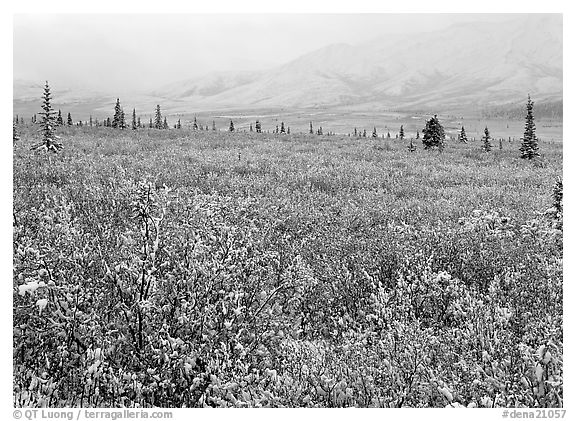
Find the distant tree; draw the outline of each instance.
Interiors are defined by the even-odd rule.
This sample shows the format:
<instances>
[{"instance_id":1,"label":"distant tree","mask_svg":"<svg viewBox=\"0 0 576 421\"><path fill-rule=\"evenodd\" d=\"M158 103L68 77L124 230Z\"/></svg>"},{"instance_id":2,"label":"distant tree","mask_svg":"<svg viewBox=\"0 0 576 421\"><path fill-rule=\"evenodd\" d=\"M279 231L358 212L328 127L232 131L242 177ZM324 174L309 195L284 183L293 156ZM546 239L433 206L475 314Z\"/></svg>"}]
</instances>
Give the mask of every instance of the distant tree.
<instances>
[{"instance_id":1,"label":"distant tree","mask_svg":"<svg viewBox=\"0 0 576 421\"><path fill-rule=\"evenodd\" d=\"M280 126L276 125L275 133L278 134L279 132L279 127Z\"/></svg>"},{"instance_id":2,"label":"distant tree","mask_svg":"<svg viewBox=\"0 0 576 421\"><path fill-rule=\"evenodd\" d=\"M375 126L372 133L372 136L373 138L377 138L378 137L376 129L376 128Z\"/></svg>"},{"instance_id":3,"label":"distant tree","mask_svg":"<svg viewBox=\"0 0 576 421\"><path fill-rule=\"evenodd\" d=\"M111 122L110 117L107 117L106 122L106 127L111 127Z\"/></svg>"},{"instance_id":4,"label":"distant tree","mask_svg":"<svg viewBox=\"0 0 576 421\"><path fill-rule=\"evenodd\" d=\"M354 136L357 137L358 135L357 129L355 126L354 131Z\"/></svg>"},{"instance_id":5,"label":"distant tree","mask_svg":"<svg viewBox=\"0 0 576 421\"><path fill-rule=\"evenodd\" d=\"M149 128L153 128L154 126L152 119L152 117L150 117L149 124Z\"/></svg>"},{"instance_id":6,"label":"distant tree","mask_svg":"<svg viewBox=\"0 0 576 421\"><path fill-rule=\"evenodd\" d=\"M68 126L72 126L73 124L72 118L70 112L69 112L67 116L67 124Z\"/></svg>"},{"instance_id":7,"label":"distant tree","mask_svg":"<svg viewBox=\"0 0 576 421\"><path fill-rule=\"evenodd\" d=\"M321 125L318 130L318 135L323 135L323 130Z\"/></svg>"},{"instance_id":8,"label":"distant tree","mask_svg":"<svg viewBox=\"0 0 576 421\"><path fill-rule=\"evenodd\" d=\"M57 126L62 126L64 125L62 116L61 111L59 109L57 118L56 123Z\"/></svg>"},{"instance_id":9,"label":"distant tree","mask_svg":"<svg viewBox=\"0 0 576 421\"><path fill-rule=\"evenodd\" d=\"M467 143L468 140L467 137L464 126L462 126L459 134L458 139L460 143Z\"/></svg>"},{"instance_id":10,"label":"distant tree","mask_svg":"<svg viewBox=\"0 0 576 421\"><path fill-rule=\"evenodd\" d=\"M138 116L137 121L137 126L138 128L142 128L141 120L140 116Z\"/></svg>"},{"instance_id":11,"label":"distant tree","mask_svg":"<svg viewBox=\"0 0 576 421\"><path fill-rule=\"evenodd\" d=\"M501 138L499 138L499 149L502 150L503 148L503 139Z\"/></svg>"},{"instance_id":12,"label":"distant tree","mask_svg":"<svg viewBox=\"0 0 576 421\"><path fill-rule=\"evenodd\" d=\"M31 147L32 150L43 149L48 152L50 151L55 153L62 149L62 144L57 140L58 138L55 134L56 117L55 116L56 112L52 110L51 101L51 94L47 80L44 89L42 107L43 111L39 113L42 118L40 125L41 126L40 131L42 135L42 142ZM70 125L71 123L71 118L69 117Z\"/></svg>"},{"instance_id":13,"label":"distant tree","mask_svg":"<svg viewBox=\"0 0 576 421\"><path fill-rule=\"evenodd\" d=\"M424 145L424 149L438 148L439 150L443 150L444 145L445 135L444 129L435 114L431 119L426 122L426 126L423 130L423 137L422 142Z\"/></svg>"},{"instance_id":14,"label":"distant tree","mask_svg":"<svg viewBox=\"0 0 576 421\"><path fill-rule=\"evenodd\" d=\"M285 134L286 132L284 124L284 122L281 122L281 126L280 131L281 134Z\"/></svg>"},{"instance_id":15,"label":"distant tree","mask_svg":"<svg viewBox=\"0 0 576 421\"><path fill-rule=\"evenodd\" d=\"M413 141L412 137L410 140L410 146L409 144L408 149L410 152L414 152L416 151L416 147L413 142Z\"/></svg>"},{"instance_id":16,"label":"distant tree","mask_svg":"<svg viewBox=\"0 0 576 421\"><path fill-rule=\"evenodd\" d=\"M362 137L366 138L367 137L367 133L365 128L363 131Z\"/></svg>"},{"instance_id":17,"label":"distant tree","mask_svg":"<svg viewBox=\"0 0 576 421\"><path fill-rule=\"evenodd\" d=\"M93 122L92 115L90 115L89 122L89 126L91 127L93 126Z\"/></svg>"},{"instance_id":18,"label":"distant tree","mask_svg":"<svg viewBox=\"0 0 576 421\"><path fill-rule=\"evenodd\" d=\"M253 132L253 127L251 122L250 124L249 131L252 132Z\"/></svg>"},{"instance_id":19,"label":"distant tree","mask_svg":"<svg viewBox=\"0 0 576 421\"><path fill-rule=\"evenodd\" d=\"M37 117L35 113L32 117L31 121L35 124L37 120Z\"/></svg>"},{"instance_id":20,"label":"distant tree","mask_svg":"<svg viewBox=\"0 0 576 421\"><path fill-rule=\"evenodd\" d=\"M157 105L155 114L154 127L154 128L158 129L162 129L163 127L163 123L162 116L161 112L160 105Z\"/></svg>"},{"instance_id":21,"label":"distant tree","mask_svg":"<svg viewBox=\"0 0 576 421\"><path fill-rule=\"evenodd\" d=\"M403 125L401 125L399 133L399 138L400 140L404 140L405 136L404 129L403 130Z\"/></svg>"},{"instance_id":22,"label":"distant tree","mask_svg":"<svg viewBox=\"0 0 576 421\"><path fill-rule=\"evenodd\" d=\"M312 121L310 121L309 134L314 134L313 128Z\"/></svg>"},{"instance_id":23,"label":"distant tree","mask_svg":"<svg viewBox=\"0 0 576 421\"><path fill-rule=\"evenodd\" d=\"M182 128L181 124L181 120L179 118L176 125L177 130L178 129L181 129Z\"/></svg>"},{"instance_id":24,"label":"distant tree","mask_svg":"<svg viewBox=\"0 0 576 421\"><path fill-rule=\"evenodd\" d=\"M13 142L20 140L20 137L18 129L16 122L13 121Z\"/></svg>"},{"instance_id":25,"label":"distant tree","mask_svg":"<svg viewBox=\"0 0 576 421\"><path fill-rule=\"evenodd\" d=\"M416 135L416 139L419 139L420 138L420 134L418 130L417 129Z\"/></svg>"},{"instance_id":26,"label":"distant tree","mask_svg":"<svg viewBox=\"0 0 576 421\"><path fill-rule=\"evenodd\" d=\"M522 139L522 143L520 149L521 154L521 158L526 159L532 159L536 157L540 156L537 136L536 136L534 119L533 112L533 108L534 104L529 95L526 107L527 111L525 122L525 128L524 135Z\"/></svg>"},{"instance_id":27,"label":"distant tree","mask_svg":"<svg viewBox=\"0 0 576 421\"><path fill-rule=\"evenodd\" d=\"M230 124L229 129L230 132L234 132L235 131L234 124L232 120L230 120Z\"/></svg>"},{"instance_id":28,"label":"distant tree","mask_svg":"<svg viewBox=\"0 0 576 421\"><path fill-rule=\"evenodd\" d=\"M490 152L492 148L492 145L490 141L491 139L489 131L487 127L485 127L484 134L484 136L482 138L482 147L481 147L484 152Z\"/></svg>"},{"instance_id":29,"label":"distant tree","mask_svg":"<svg viewBox=\"0 0 576 421\"><path fill-rule=\"evenodd\" d=\"M133 108L132 119L132 130L136 130L138 126L136 114L135 108Z\"/></svg>"},{"instance_id":30,"label":"distant tree","mask_svg":"<svg viewBox=\"0 0 576 421\"><path fill-rule=\"evenodd\" d=\"M83 123L81 119L77 124L78 126L82 127L83 125Z\"/></svg>"},{"instance_id":31,"label":"distant tree","mask_svg":"<svg viewBox=\"0 0 576 421\"><path fill-rule=\"evenodd\" d=\"M164 120L162 125L162 129L169 129L169 128L166 117L164 117Z\"/></svg>"},{"instance_id":32,"label":"distant tree","mask_svg":"<svg viewBox=\"0 0 576 421\"><path fill-rule=\"evenodd\" d=\"M395 134L395 139L398 139L398 134Z\"/></svg>"},{"instance_id":33,"label":"distant tree","mask_svg":"<svg viewBox=\"0 0 576 421\"><path fill-rule=\"evenodd\" d=\"M258 119L255 124L256 133L260 133L262 132L261 125L261 124Z\"/></svg>"},{"instance_id":34,"label":"distant tree","mask_svg":"<svg viewBox=\"0 0 576 421\"><path fill-rule=\"evenodd\" d=\"M387 138L390 139L391 137L389 130L387 133Z\"/></svg>"},{"instance_id":35,"label":"distant tree","mask_svg":"<svg viewBox=\"0 0 576 421\"><path fill-rule=\"evenodd\" d=\"M196 116L194 117L193 126L193 130L198 130L198 126Z\"/></svg>"},{"instance_id":36,"label":"distant tree","mask_svg":"<svg viewBox=\"0 0 576 421\"><path fill-rule=\"evenodd\" d=\"M287 133L289 136L290 132L290 127L288 127L287 129Z\"/></svg>"},{"instance_id":37,"label":"distant tree","mask_svg":"<svg viewBox=\"0 0 576 421\"><path fill-rule=\"evenodd\" d=\"M114 114L112 122L112 127L115 128L120 128L121 124L121 120L122 110L119 99L118 97L114 109Z\"/></svg>"},{"instance_id":38,"label":"distant tree","mask_svg":"<svg viewBox=\"0 0 576 421\"><path fill-rule=\"evenodd\" d=\"M213 119L212 130L215 131L216 131L216 125L214 120Z\"/></svg>"}]
</instances>

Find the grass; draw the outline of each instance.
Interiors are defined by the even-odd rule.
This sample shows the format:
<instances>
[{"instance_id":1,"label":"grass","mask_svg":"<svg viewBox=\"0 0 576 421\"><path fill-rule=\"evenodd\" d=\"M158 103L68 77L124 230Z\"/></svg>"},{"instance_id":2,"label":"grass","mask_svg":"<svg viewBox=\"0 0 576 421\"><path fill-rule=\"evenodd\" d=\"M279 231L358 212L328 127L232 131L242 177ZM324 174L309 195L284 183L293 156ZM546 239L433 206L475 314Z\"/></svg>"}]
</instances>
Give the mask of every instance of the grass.
<instances>
[{"instance_id":1,"label":"grass","mask_svg":"<svg viewBox=\"0 0 576 421\"><path fill-rule=\"evenodd\" d=\"M554 179L562 174L562 143L541 143L542 158L538 164L519 159L519 143L504 142L503 149L483 153L479 141L462 144L448 142L444 152L425 151L417 140L417 152L409 153L407 141L330 136L282 135L175 130L116 131L104 128L62 128L63 152L49 159L28 149L37 141L31 127L24 127L14 149L15 324L34 326L15 333L15 404L20 405L102 405L273 406L441 406L455 404L485 406L561 406L562 386L545 384L536 367L545 365L549 381L561 382L561 237L552 237L540 213L551 207ZM57 301L98 280L91 296L80 297L97 309L76 303L84 314L94 314L64 331L62 343L52 343L35 329L47 321L35 313L33 297L17 295L18 285L40 279L39 268L47 268L56 285L47 311L65 312ZM63 345L77 359L70 362L70 373L97 381L88 349L107 349L109 369L116 364L136 376L149 392L133 389L123 394L102 380L98 393L39 363L29 368L24 363L39 351L41 342L55 362L61 357ZM158 334L162 320L169 326L170 337L183 339L210 368L193 364L196 374L185 381L174 372L165 379L179 377L188 391L194 376L199 392L176 399L147 374L146 367L165 369ZM162 292L145 299L131 288L119 296L111 282L144 283L139 264L155 272ZM233 305L218 290L241 294L261 290L262 298L243 299L246 314L225 329L221 306ZM516 378L505 392L481 377L480 386L472 383L475 364L485 364L484 350L493 358L492 377ZM552 363L545 358L511 366L506 357L521 357L519 348L537 351L543 343L555 355ZM152 237L141 237L140 229L163 215L158 251L151 255ZM266 388L239 367L223 366L221 358L258 367L258 375L273 378ZM477 340L497 325L508 351L498 354L489 338L481 346ZM44 372L55 383L52 391L29 389L27 383ZM403 380L396 383L374 377L383 370L398 370ZM441 358L438 367L424 362L452 348L461 349L457 356ZM218 349L222 341L251 349L240 355ZM216 332L202 336L176 316L202 321L200 331ZM467 320L477 320L476 330L453 314L454 306L465 309ZM166 296L203 304L184 311ZM149 182L152 200L143 205L137 194ZM509 308L515 316L497 323L493 316ZM107 335L105 324L115 325L123 340ZM319 371L301 380L303 362ZM452 357L461 359L470 367L454 372ZM149 215L134 219L134 206L144 206ZM399 351L390 331L406 338ZM142 345L131 336L136 328L146 336ZM127 305L140 323L118 310ZM405 364L415 358L424 358L414 370ZM22 341L34 343L34 353L22 349ZM380 339L365 344L368 331ZM74 344L73 335L84 338L84 346ZM360 371L344 373L341 367L358 367ZM97 311L109 307L107 321ZM243 329L257 334L242 340ZM524 375L529 386L515 386ZM106 267L121 267L108 276ZM544 300L540 291L555 291ZM203 321L211 315L220 325ZM227 336L230 329L238 334L234 340ZM153 303L151 308L141 307L144 301ZM178 285L194 281L194 287Z\"/></svg>"}]
</instances>

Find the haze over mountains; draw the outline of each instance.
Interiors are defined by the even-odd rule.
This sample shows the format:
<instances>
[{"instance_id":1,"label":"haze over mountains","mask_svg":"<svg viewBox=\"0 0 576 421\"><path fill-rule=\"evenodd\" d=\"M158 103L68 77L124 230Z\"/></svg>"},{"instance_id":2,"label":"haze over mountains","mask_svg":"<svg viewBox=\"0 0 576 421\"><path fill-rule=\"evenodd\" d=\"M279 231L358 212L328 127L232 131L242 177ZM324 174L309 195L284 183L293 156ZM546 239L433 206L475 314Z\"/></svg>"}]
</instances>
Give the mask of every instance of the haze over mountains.
<instances>
[{"instance_id":1,"label":"haze over mountains","mask_svg":"<svg viewBox=\"0 0 576 421\"><path fill-rule=\"evenodd\" d=\"M439 112L455 112L463 110L479 110L492 106L523 103L528 92L540 103L561 101L563 93L562 78L562 19L560 15L536 15L513 20L505 24L492 22L459 24L449 28L425 34L397 34L358 45L333 44L271 69L254 72L236 72L216 73L171 84L140 94L129 95L139 108L159 102L167 110L175 112L207 110L277 108L289 109L322 108L347 108L373 110L433 110ZM78 106L84 103L112 103L115 99L84 89L69 89L60 100ZM28 81L15 81L14 90L15 107L41 94L37 86L31 87Z\"/></svg>"}]
</instances>

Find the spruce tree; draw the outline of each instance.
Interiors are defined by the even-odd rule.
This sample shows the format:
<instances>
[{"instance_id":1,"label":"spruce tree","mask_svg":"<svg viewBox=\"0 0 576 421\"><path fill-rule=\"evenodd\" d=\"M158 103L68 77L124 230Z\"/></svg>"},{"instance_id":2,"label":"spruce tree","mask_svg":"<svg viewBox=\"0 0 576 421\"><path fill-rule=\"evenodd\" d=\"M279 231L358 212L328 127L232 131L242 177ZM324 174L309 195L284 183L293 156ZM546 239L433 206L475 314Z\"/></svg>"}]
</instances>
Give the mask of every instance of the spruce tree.
<instances>
[{"instance_id":1,"label":"spruce tree","mask_svg":"<svg viewBox=\"0 0 576 421\"><path fill-rule=\"evenodd\" d=\"M501 138L499 138L499 149L502 150L503 148L503 139Z\"/></svg>"},{"instance_id":2,"label":"spruce tree","mask_svg":"<svg viewBox=\"0 0 576 421\"><path fill-rule=\"evenodd\" d=\"M401 125L399 133L399 136L400 140L404 140L405 136L404 129L403 130L403 125Z\"/></svg>"},{"instance_id":3,"label":"spruce tree","mask_svg":"<svg viewBox=\"0 0 576 421\"><path fill-rule=\"evenodd\" d=\"M285 134L286 132L284 124L284 122L281 122L281 127L280 132L281 134Z\"/></svg>"},{"instance_id":4,"label":"spruce tree","mask_svg":"<svg viewBox=\"0 0 576 421\"><path fill-rule=\"evenodd\" d=\"M410 152L414 152L416 151L416 147L413 142L413 141L412 137L410 140L410 146L409 144L408 149Z\"/></svg>"},{"instance_id":5,"label":"spruce tree","mask_svg":"<svg viewBox=\"0 0 576 421\"><path fill-rule=\"evenodd\" d=\"M373 138L377 138L378 137L376 129L376 128L375 126L372 133L372 136Z\"/></svg>"},{"instance_id":6,"label":"spruce tree","mask_svg":"<svg viewBox=\"0 0 576 421\"><path fill-rule=\"evenodd\" d=\"M387 133L387 137L389 140L391 136L389 130Z\"/></svg>"},{"instance_id":7,"label":"spruce tree","mask_svg":"<svg viewBox=\"0 0 576 421\"><path fill-rule=\"evenodd\" d=\"M152 117L150 117L149 123L149 127L150 129L154 127L153 120L152 122Z\"/></svg>"},{"instance_id":8,"label":"spruce tree","mask_svg":"<svg viewBox=\"0 0 576 421\"><path fill-rule=\"evenodd\" d=\"M212 129L214 131L216 131L216 127L215 120L213 120Z\"/></svg>"},{"instance_id":9,"label":"spruce tree","mask_svg":"<svg viewBox=\"0 0 576 421\"><path fill-rule=\"evenodd\" d=\"M120 112L118 127L121 129L125 129L127 127L126 124L125 115L123 109L121 109Z\"/></svg>"},{"instance_id":10,"label":"spruce tree","mask_svg":"<svg viewBox=\"0 0 576 421\"><path fill-rule=\"evenodd\" d=\"M137 128L137 120L135 108L133 108L132 119L132 130L136 130Z\"/></svg>"},{"instance_id":11,"label":"spruce tree","mask_svg":"<svg viewBox=\"0 0 576 421\"><path fill-rule=\"evenodd\" d=\"M40 131L42 134L42 142L36 145L32 146L31 150L42 149L48 152L49 151L56 153L62 148L62 144L57 140L58 138L55 134L56 117L55 116L56 112L52 110L51 101L51 95L49 86L47 80L44 88L42 110L39 114L43 117L40 123L41 127ZM69 123L71 126L71 119L69 114Z\"/></svg>"},{"instance_id":12,"label":"spruce tree","mask_svg":"<svg viewBox=\"0 0 576 421\"><path fill-rule=\"evenodd\" d=\"M68 113L67 120L67 124L68 126L72 126L73 124L72 118L70 113Z\"/></svg>"},{"instance_id":13,"label":"spruce tree","mask_svg":"<svg viewBox=\"0 0 576 421\"><path fill-rule=\"evenodd\" d=\"M357 129L355 126L354 131L354 136L357 137L358 135Z\"/></svg>"},{"instance_id":14,"label":"spruce tree","mask_svg":"<svg viewBox=\"0 0 576 421\"><path fill-rule=\"evenodd\" d=\"M318 134L321 135L323 135L323 130L321 125L318 130Z\"/></svg>"},{"instance_id":15,"label":"spruce tree","mask_svg":"<svg viewBox=\"0 0 576 421\"><path fill-rule=\"evenodd\" d=\"M366 138L367 137L367 133L365 128L363 131L362 137Z\"/></svg>"},{"instance_id":16,"label":"spruce tree","mask_svg":"<svg viewBox=\"0 0 576 421\"><path fill-rule=\"evenodd\" d=\"M107 117L106 122L106 127L111 127L111 122L110 117Z\"/></svg>"},{"instance_id":17,"label":"spruce tree","mask_svg":"<svg viewBox=\"0 0 576 421\"><path fill-rule=\"evenodd\" d=\"M193 126L193 130L198 130L198 126L196 116L194 117Z\"/></svg>"},{"instance_id":18,"label":"spruce tree","mask_svg":"<svg viewBox=\"0 0 576 421\"><path fill-rule=\"evenodd\" d=\"M416 135L416 139L419 139L420 137L420 133L417 129Z\"/></svg>"},{"instance_id":19,"label":"spruce tree","mask_svg":"<svg viewBox=\"0 0 576 421\"><path fill-rule=\"evenodd\" d=\"M460 143L467 143L467 137L464 126L463 125L459 134L458 139Z\"/></svg>"},{"instance_id":20,"label":"spruce tree","mask_svg":"<svg viewBox=\"0 0 576 421\"><path fill-rule=\"evenodd\" d=\"M490 152L492 148L492 145L490 141L491 139L489 131L487 127L485 127L484 134L482 138L482 145L481 147L484 152Z\"/></svg>"},{"instance_id":21,"label":"spruce tree","mask_svg":"<svg viewBox=\"0 0 576 421\"><path fill-rule=\"evenodd\" d=\"M229 129L230 132L234 132L235 128L234 129L234 124L232 120L230 120L230 124Z\"/></svg>"},{"instance_id":22,"label":"spruce tree","mask_svg":"<svg viewBox=\"0 0 576 421\"><path fill-rule=\"evenodd\" d=\"M437 147L440 150L442 150L444 146L445 134L444 129L440 123L436 114L435 116L426 122L426 126L423 130L423 136L422 141L424 145L424 149L429 149Z\"/></svg>"},{"instance_id":23,"label":"spruce tree","mask_svg":"<svg viewBox=\"0 0 576 421\"><path fill-rule=\"evenodd\" d=\"M258 119L255 124L256 133L260 133L262 132L261 125L261 124Z\"/></svg>"},{"instance_id":24,"label":"spruce tree","mask_svg":"<svg viewBox=\"0 0 576 421\"><path fill-rule=\"evenodd\" d=\"M161 112L160 105L157 105L156 109L154 127L157 129L162 129L163 125L163 122Z\"/></svg>"},{"instance_id":25,"label":"spruce tree","mask_svg":"<svg viewBox=\"0 0 576 421\"><path fill-rule=\"evenodd\" d=\"M314 134L312 122L311 120L310 123L309 134Z\"/></svg>"},{"instance_id":26,"label":"spruce tree","mask_svg":"<svg viewBox=\"0 0 576 421\"><path fill-rule=\"evenodd\" d=\"M13 142L20 140L20 137L17 125L14 121L13 123Z\"/></svg>"},{"instance_id":27,"label":"spruce tree","mask_svg":"<svg viewBox=\"0 0 576 421\"><path fill-rule=\"evenodd\" d=\"M164 120L162 125L162 129L169 129L169 128L166 117L164 117Z\"/></svg>"},{"instance_id":28,"label":"spruce tree","mask_svg":"<svg viewBox=\"0 0 576 421\"><path fill-rule=\"evenodd\" d=\"M138 128L142 128L141 120L140 116L138 116L137 121L137 126Z\"/></svg>"},{"instance_id":29,"label":"spruce tree","mask_svg":"<svg viewBox=\"0 0 576 421\"><path fill-rule=\"evenodd\" d=\"M538 144L538 140L536 136L535 130L535 126L533 114L533 105L535 105L528 94L527 108L527 112L525 126L525 130L520 149L521 154L521 158L526 159L532 159L536 157L540 156Z\"/></svg>"},{"instance_id":30,"label":"spruce tree","mask_svg":"<svg viewBox=\"0 0 576 421\"><path fill-rule=\"evenodd\" d=\"M178 129L181 129L182 128L181 124L181 120L179 118L176 125L177 130Z\"/></svg>"},{"instance_id":31,"label":"spruce tree","mask_svg":"<svg viewBox=\"0 0 576 421\"><path fill-rule=\"evenodd\" d=\"M57 122L56 120L57 127L58 126L62 126L64 125L62 116L61 111L60 109L58 112Z\"/></svg>"},{"instance_id":32,"label":"spruce tree","mask_svg":"<svg viewBox=\"0 0 576 421\"><path fill-rule=\"evenodd\" d=\"M90 115L89 122L89 126L91 127L93 126L93 122L92 115Z\"/></svg>"},{"instance_id":33,"label":"spruce tree","mask_svg":"<svg viewBox=\"0 0 576 421\"><path fill-rule=\"evenodd\" d=\"M288 127L287 129L287 133L289 136L290 132L290 127Z\"/></svg>"},{"instance_id":34,"label":"spruce tree","mask_svg":"<svg viewBox=\"0 0 576 421\"><path fill-rule=\"evenodd\" d=\"M114 114L112 122L112 127L115 128L120 128L121 124L121 116L122 110L119 99L118 97L116 102L114 110Z\"/></svg>"}]
</instances>

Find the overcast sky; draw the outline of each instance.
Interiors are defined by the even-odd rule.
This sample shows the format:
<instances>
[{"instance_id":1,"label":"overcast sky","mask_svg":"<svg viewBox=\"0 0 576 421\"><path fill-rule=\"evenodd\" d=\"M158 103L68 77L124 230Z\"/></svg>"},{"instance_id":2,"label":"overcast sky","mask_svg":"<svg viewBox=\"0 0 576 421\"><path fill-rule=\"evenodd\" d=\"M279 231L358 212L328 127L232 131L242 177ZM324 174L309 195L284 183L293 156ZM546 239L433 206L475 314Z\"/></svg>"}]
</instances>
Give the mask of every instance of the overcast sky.
<instances>
[{"instance_id":1,"label":"overcast sky","mask_svg":"<svg viewBox=\"0 0 576 421\"><path fill-rule=\"evenodd\" d=\"M125 15L67 14L45 15L17 14L14 18L14 78L41 82L48 79L55 84L73 87L82 86L97 89L149 91L165 84L215 71L258 70L285 63L303 54L333 43L356 44L393 33L404 32L425 32L443 28L458 22L475 21L503 21L514 17L510 15L452 14L333 14L329 15L307 14L237 14L173 15L143 14Z\"/></svg>"}]
</instances>

